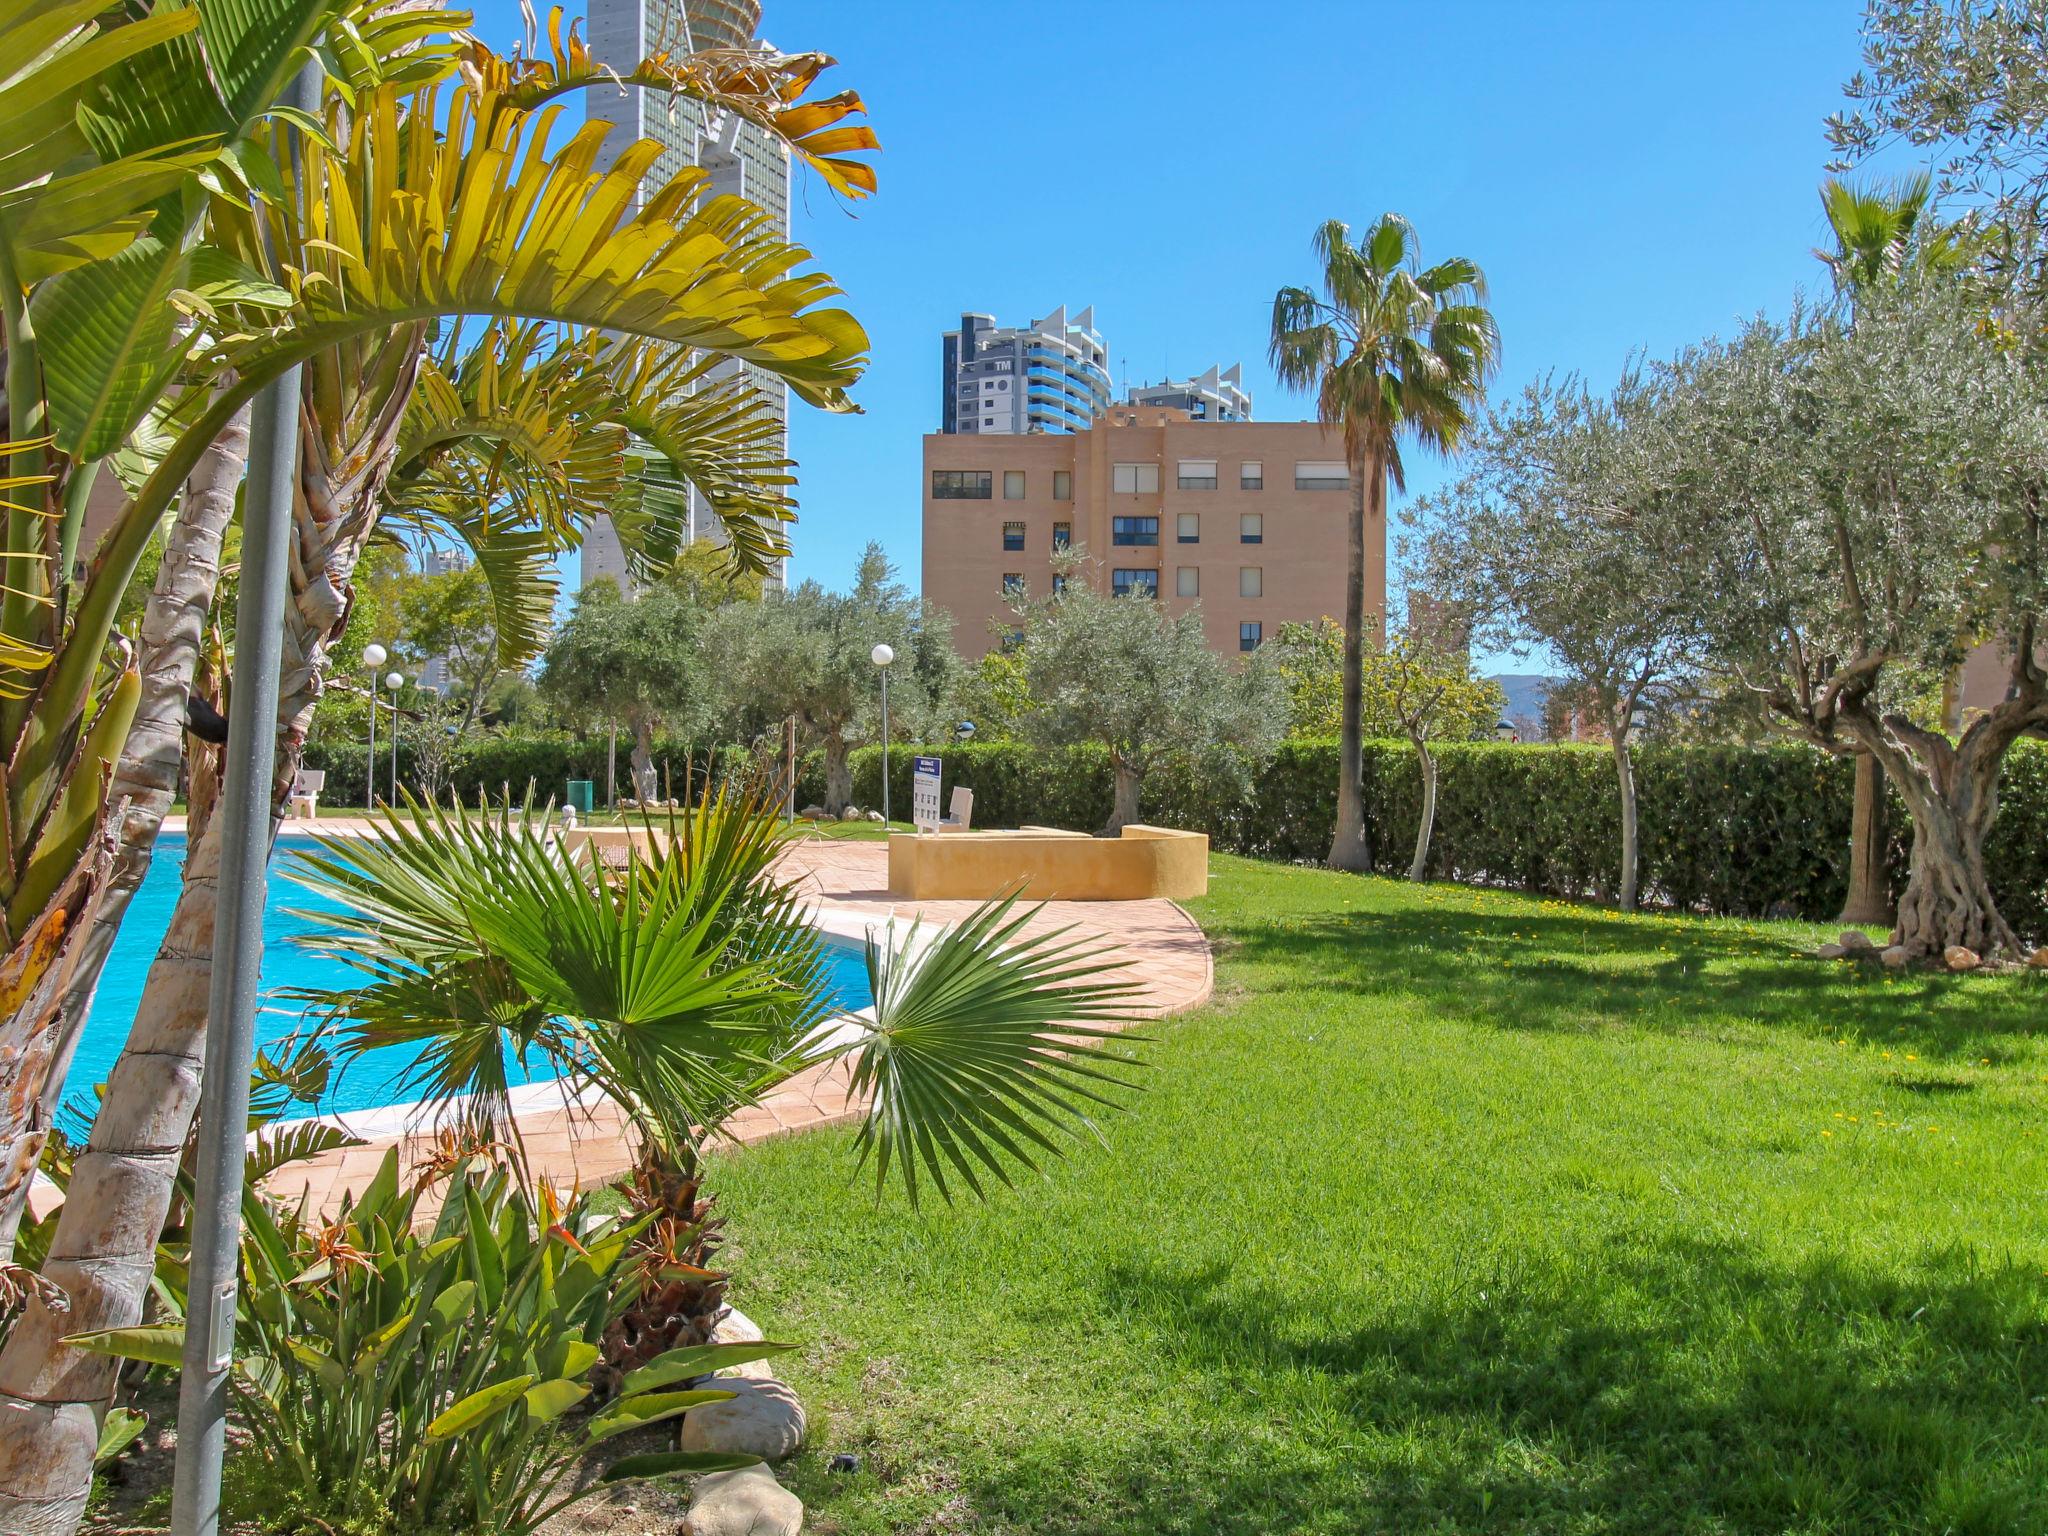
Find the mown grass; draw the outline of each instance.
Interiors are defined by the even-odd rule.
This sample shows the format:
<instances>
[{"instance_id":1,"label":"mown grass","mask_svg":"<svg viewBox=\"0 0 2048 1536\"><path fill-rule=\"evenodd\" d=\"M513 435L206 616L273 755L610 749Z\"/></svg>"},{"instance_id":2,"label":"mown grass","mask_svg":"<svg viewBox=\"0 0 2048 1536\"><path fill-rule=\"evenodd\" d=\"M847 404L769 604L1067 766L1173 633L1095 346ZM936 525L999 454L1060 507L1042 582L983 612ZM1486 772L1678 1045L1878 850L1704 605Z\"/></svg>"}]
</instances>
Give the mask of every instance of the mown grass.
<instances>
[{"instance_id":1,"label":"mown grass","mask_svg":"<svg viewBox=\"0 0 2048 1536\"><path fill-rule=\"evenodd\" d=\"M2047 977L1899 978L1799 958L1811 927L1639 918L1444 885L1420 888L1218 857L1211 895L1194 908L1219 947L1217 1002L1154 1030L1144 1094L1066 1164L987 1203L909 1210L852 1182L844 1135L808 1136L745 1151L719 1171L742 1307L805 1350L784 1371L811 1404L817 1433L790 1477L822 1532L2012 1532L2048 1529ZM864 1458L853 1476L825 1470L842 1450Z\"/></svg>"}]
</instances>

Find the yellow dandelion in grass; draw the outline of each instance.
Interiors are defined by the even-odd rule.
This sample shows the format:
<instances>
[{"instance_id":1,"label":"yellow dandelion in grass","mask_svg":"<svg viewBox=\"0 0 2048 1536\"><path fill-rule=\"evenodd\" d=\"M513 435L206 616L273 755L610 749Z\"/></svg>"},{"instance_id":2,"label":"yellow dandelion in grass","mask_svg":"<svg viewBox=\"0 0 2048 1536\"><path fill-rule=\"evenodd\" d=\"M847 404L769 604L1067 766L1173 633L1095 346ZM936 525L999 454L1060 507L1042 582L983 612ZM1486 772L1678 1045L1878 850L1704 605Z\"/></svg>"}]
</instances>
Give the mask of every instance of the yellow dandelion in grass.
<instances>
[{"instance_id":1,"label":"yellow dandelion in grass","mask_svg":"<svg viewBox=\"0 0 2048 1536\"><path fill-rule=\"evenodd\" d=\"M1915 1054L1907 1053L1904 1060L1911 1061L1916 1061L1917 1057Z\"/></svg>"},{"instance_id":2,"label":"yellow dandelion in grass","mask_svg":"<svg viewBox=\"0 0 2048 1536\"><path fill-rule=\"evenodd\" d=\"M1834 1134L1832 1130L1824 1130L1822 1132L1823 1137L1832 1138Z\"/></svg>"}]
</instances>

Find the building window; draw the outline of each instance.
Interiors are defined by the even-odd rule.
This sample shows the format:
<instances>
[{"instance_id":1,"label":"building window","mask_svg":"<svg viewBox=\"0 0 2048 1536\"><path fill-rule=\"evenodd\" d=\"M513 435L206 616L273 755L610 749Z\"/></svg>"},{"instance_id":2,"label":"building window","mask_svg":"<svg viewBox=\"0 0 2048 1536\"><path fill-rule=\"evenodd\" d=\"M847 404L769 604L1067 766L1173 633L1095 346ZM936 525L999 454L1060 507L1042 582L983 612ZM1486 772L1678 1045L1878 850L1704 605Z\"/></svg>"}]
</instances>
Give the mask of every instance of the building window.
<instances>
[{"instance_id":1,"label":"building window","mask_svg":"<svg viewBox=\"0 0 2048 1536\"><path fill-rule=\"evenodd\" d=\"M1008 551L1020 551L1025 548L1026 526L1022 521L1006 521L1003 525L1003 550Z\"/></svg>"},{"instance_id":2,"label":"building window","mask_svg":"<svg viewBox=\"0 0 2048 1536\"><path fill-rule=\"evenodd\" d=\"M1343 462L1297 461L1295 465L1294 480L1296 490L1341 490L1349 487L1349 469Z\"/></svg>"},{"instance_id":3,"label":"building window","mask_svg":"<svg viewBox=\"0 0 2048 1536\"><path fill-rule=\"evenodd\" d=\"M1063 573L1054 573L1052 580L1052 590L1055 597L1065 593L1070 577Z\"/></svg>"},{"instance_id":4,"label":"building window","mask_svg":"<svg viewBox=\"0 0 2048 1536\"><path fill-rule=\"evenodd\" d=\"M1025 499L1026 491L1026 479L1025 472L1021 470L1005 470L1004 475L1004 499L1011 500Z\"/></svg>"},{"instance_id":5,"label":"building window","mask_svg":"<svg viewBox=\"0 0 2048 1536\"><path fill-rule=\"evenodd\" d=\"M1176 593L1178 597L1191 598L1199 596L1199 568L1182 566L1177 568L1176 577Z\"/></svg>"},{"instance_id":6,"label":"building window","mask_svg":"<svg viewBox=\"0 0 2048 1536\"><path fill-rule=\"evenodd\" d=\"M1242 567L1240 571L1239 594L1241 598L1258 598L1262 596L1262 567Z\"/></svg>"},{"instance_id":7,"label":"building window","mask_svg":"<svg viewBox=\"0 0 2048 1536\"><path fill-rule=\"evenodd\" d=\"M1262 642L1262 625L1260 621L1241 621L1239 629L1239 647L1241 652L1248 652L1256 650Z\"/></svg>"},{"instance_id":8,"label":"building window","mask_svg":"<svg viewBox=\"0 0 2048 1536\"><path fill-rule=\"evenodd\" d=\"M1072 476L1070 471L1056 470L1053 474L1053 499L1060 501L1072 501Z\"/></svg>"},{"instance_id":9,"label":"building window","mask_svg":"<svg viewBox=\"0 0 2048 1536\"><path fill-rule=\"evenodd\" d=\"M1178 462L1177 488L1184 490L1213 490L1217 488L1217 465L1215 460L1182 460Z\"/></svg>"},{"instance_id":10,"label":"building window","mask_svg":"<svg viewBox=\"0 0 2048 1536\"><path fill-rule=\"evenodd\" d=\"M984 470L934 470L932 474L932 499L990 499L992 490L992 472Z\"/></svg>"},{"instance_id":11,"label":"building window","mask_svg":"<svg viewBox=\"0 0 2048 1536\"><path fill-rule=\"evenodd\" d=\"M1133 595L1156 598L1158 594L1159 572L1155 569L1131 569L1117 568L1112 571L1112 595L1119 597Z\"/></svg>"},{"instance_id":12,"label":"building window","mask_svg":"<svg viewBox=\"0 0 2048 1536\"><path fill-rule=\"evenodd\" d=\"M1157 463L1118 463L1113 466L1113 492L1128 494L1156 494L1160 489L1159 467Z\"/></svg>"},{"instance_id":13,"label":"building window","mask_svg":"<svg viewBox=\"0 0 2048 1536\"><path fill-rule=\"evenodd\" d=\"M1240 489L1250 491L1263 490L1263 466L1261 461L1243 461L1240 465Z\"/></svg>"},{"instance_id":14,"label":"building window","mask_svg":"<svg viewBox=\"0 0 2048 1536\"><path fill-rule=\"evenodd\" d=\"M1263 515L1259 513L1246 513L1240 515L1240 542L1246 544L1260 544L1263 540Z\"/></svg>"},{"instance_id":15,"label":"building window","mask_svg":"<svg viewBox=\"0 0 2048 1536\"><path fill-rule=\"evenodd\" d=\"M1006 598L1021 595L1025 592L1024 576L1020 573L1004 573L1002 580L1002 591Z\"/></svg>"},{"instance_id":16,"label":"building window","mask_svg":"<svg viewBox=\"0 0 2048 1536\"><path fill-rule=\"evenodd\" d=\"M1159 518L1155 516L1118 516L1113 518L1113 544L1120 546L1156 546L1159 541Z\"/></svg>"},{"instance_id":17,"label":"building window","mask_svg":"<svg viewBox=\"0 0 2048 1536\"><path fill-rule=\"evenodd\" d=\"M1184 544L1194 544L1200 542L1200 515L1193 513L1179 513L1177 517L1177 542Z\"/></svg>"},{"instance_id":18,"label":"building window","mask_svg":"<svg viewBox=\"0 0 2048 1536\"><path fill-rule=\"evenodd\" d=\"M1053 526L1053 532L1052 543L1055 550L1065 550L1070 546L1072 526L1070 522L1056 522Z\"/></svg>"}]
</instances>

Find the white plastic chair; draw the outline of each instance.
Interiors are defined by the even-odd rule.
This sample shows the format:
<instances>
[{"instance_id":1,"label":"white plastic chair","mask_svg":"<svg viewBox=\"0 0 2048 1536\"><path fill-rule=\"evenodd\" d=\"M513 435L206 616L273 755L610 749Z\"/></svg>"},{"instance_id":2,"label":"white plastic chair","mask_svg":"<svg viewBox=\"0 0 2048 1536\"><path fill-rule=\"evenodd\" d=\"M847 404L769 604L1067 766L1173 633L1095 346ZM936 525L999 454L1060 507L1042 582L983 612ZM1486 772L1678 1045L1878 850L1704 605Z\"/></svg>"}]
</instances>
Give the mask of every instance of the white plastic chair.
<instances>
[{"instance_id":1,"label":"white plastic chair","mask_svg":"<svg viewBox=\"0 0 2048 1536\"><path fill-rule=\"evenodd\" d=\"M324 789L326 771L300 768L288 803L288 814L293 817L316 818L318 797Z\"/></svg>"},{"instance_id":2,"label":"white plastic chair","mask_svg":"<svg viewBox=\"0 0 2048 1536\"><path fill-rule=\"evenodd\" d=\"M970 829L972 807L974 796L972 789L956 786L950 795L950 813L940 821L939 828L941 832L964 832Z\"/></svg>"}]
</instances>

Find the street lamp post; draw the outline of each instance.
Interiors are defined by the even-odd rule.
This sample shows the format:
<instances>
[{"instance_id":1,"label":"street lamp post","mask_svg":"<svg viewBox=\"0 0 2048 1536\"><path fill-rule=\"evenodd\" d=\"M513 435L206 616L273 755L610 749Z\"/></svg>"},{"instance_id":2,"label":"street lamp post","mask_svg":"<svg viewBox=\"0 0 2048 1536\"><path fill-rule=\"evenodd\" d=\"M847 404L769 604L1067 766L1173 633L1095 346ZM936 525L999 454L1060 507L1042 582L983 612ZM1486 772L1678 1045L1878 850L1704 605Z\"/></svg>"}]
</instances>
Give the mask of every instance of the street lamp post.
<instances>
[{"instance_id":1,"label":"street lamp post","mask_svg":"<svg viewBox=\"0 0 2048 1536\"><path fill-rule=\"evenodd\" d=\"M404 681L402 674L394 670L386 676L385 681L391 692L391 706L393 710L393 719L391 731L391 767L389 803L395 807L398 787L398 757L399 713L398 692Z\"/></svg>"},{"instance_id":2,"label":"street lamp post","mask_svg":"<svg viewBox=\"0 0 2048 1536\"><path fill-rule=\"evenodd\" d=\"M871 651L871 661L880 670L881 686L882 766L882 807L885 826L890 821L888 694L887 685L888 669L895 658L894 650L885 643L878 643Z\"/></svg>"},{"instance_id":3,"label":"street lamp post","mask_svg":"<svg viewBox=\"0 0 2048 1536\"><path fill-rule=\"evenodd\" d=\"M365 646L363 660L371 675L371 704L368 740L368 766L366 776L366 810L374 811L374 782L376 765L375 724L379 707L377 669L382 666L388 654L382 645L374 643Z\"/></svg>"}]
</instances>

